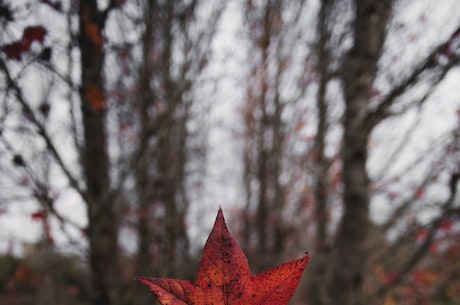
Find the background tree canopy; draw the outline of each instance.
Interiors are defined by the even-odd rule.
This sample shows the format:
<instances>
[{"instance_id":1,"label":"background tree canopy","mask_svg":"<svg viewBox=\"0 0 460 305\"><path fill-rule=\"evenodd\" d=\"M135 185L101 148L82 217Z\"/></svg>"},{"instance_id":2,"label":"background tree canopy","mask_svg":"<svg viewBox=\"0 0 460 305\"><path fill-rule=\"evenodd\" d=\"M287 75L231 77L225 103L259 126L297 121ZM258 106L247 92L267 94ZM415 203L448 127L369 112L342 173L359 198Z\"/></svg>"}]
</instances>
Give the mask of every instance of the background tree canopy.
<instances>
[{"instance_id":1,"label":"background tree canopy","mask_svg":"<svg viewBox=\"0 0 460 305\"><path fill-rule=\"evenodd\" d=\"M460 7L457 1L401 0L293 0L289 1L113 0L100 1L0 0L0 249L0 302L7 304L148 304L153 301L147 291L131 282L133 274L193 279L202 245L219 204L227 211L229 225L256 272L309 251L312 259L292 303L317 305L404 304L454 304L460 302L460 199L457 191L460 177L460 95L458 91L460 50Z\"/></svg>"}]
</instances>

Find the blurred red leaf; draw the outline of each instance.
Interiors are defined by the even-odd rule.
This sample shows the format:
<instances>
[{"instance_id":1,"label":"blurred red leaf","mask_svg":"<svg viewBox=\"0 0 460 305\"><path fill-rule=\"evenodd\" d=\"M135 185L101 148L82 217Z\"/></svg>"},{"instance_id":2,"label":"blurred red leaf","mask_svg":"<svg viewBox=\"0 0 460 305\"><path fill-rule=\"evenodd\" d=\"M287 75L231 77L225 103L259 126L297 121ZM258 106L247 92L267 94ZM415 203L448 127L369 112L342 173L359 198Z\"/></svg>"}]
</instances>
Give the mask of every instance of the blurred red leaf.
<instances>
[{"instance_id":1,"label":"blurred red leaf","mask_svg":"<svg viewBox=\"0 0 460 305\"><path fill-rule=\"evenodd\" d=\"M47 212L44 210L39 210L31 214L32 221L33 220L42 220L47 217Z\"/></svg>"},{"instance_id":2,"label":"blurred red leaf","mask_svg":"<svg viewBox=\"0 0 460 305\"><path fill-rule=\"evenodd\" d=\"M32 273L29 267L25 265L19 265L15 272L13 276L14 280L22 282L25 281L29 281Z\"/></svg>"},{"instance_id":3,"label":"blurred red leaf","mask_svg":"<svg viewBox=\"0 0 460 305\"><path fill-rule=\"evenodd\" d=\"M424 193L424 189L423 187L419 187L416 191L415 193L415 197L418 199L421 199L424 195L425 191Z\"/></svg>"},{"instance_id":4,"label":"blurred red leaf","mask_svg":"<svg viewBox=\"0 0 460 305\"><path fill-rule=\"evenodd\" d=\"M196 281L191 281L163 278L157 278L139 277L135 278L150 288L153 293L162 305L183 305L187 304L200 305L209 304L248 305L252 304L265 305L285 305L294 292L305 267L309 260L309 256L283 264L254 275L250 273L248 262L244 254L239 246L228 231L221 208L219 210L213 229L204 247L200 262Z\"/></svg>"},{"instance_id":5,"label":"blurred red leaf","mask_svg":"<svg viewBox=\"0 0 460 305\"><path fill-rule=\"evenodd\" d=\"M374 86L371 90L372 97L377 98L378 98L382 96L382 92L376 88Z\"/></svg>"},{"instance_id":6,"label":"blurred red leaf","mask_svg":"<svg viewBox=\"0 0 460 305\"><path fill-rule=\"evenodd\" d=\"M126 216L133 216L139 219L146 219L148 215L147 210L143 208L132 208L134 209L130 209L127 211L125 213Z\"/></svg>"},{"instance_id":7,"label":"blurred red leaf","mask_svg":"<svg viewBox=\"0 0 460 305\"><path fill-rule=\"evenodd\" d=\"M47 241L50 244L54 244L54 238L52 234L50 225L46 218L43 218L42 224L43 226L43 230L45 234Z\"/></svg>"},{"instance_id":8,"label":"blurred red leaf","mask_svg":"<svg viewBox=\"0 0 460 305\"><path fill-rule=\"evenodd\" d=\"M438 254L440 250L440 245L438 241L433 241L435 242L432 242L429 249L432 254Z\"/></svg>"},{"instance_id":9,"label":"blurred red leaf","mask_svg":"<svg viewBox=\"0 0 460 305\"><path fill-rule=\"evenodd\" d=\"M384 283L388 283L389 284L395 282L397 278L398 277L396 273L388 273L384 274L382 279Z\"/></svg>"},{"instance_id":10,"label":"blurred red leaf","mask_svg":"<svg viewBox=\"0 0 460 305\"><path fill-rule=\"evenodd\" d=\"M420 283L423 282L424 278L424 271L421 269L416 269L412 272L411 276L412 280L416 283Z\"/></svg>"},{"instance_id":11,"label":"blurred red leaf","mask_svg":"<svg viewBox=\"0 0 460 305\"><path fill-rule=\"evenodd\" d=\"M439 229L444 232L447 232L451 230L453 226L453 221L448 219L445 219L441 221L439 225Z\"/></svg>"},{"instance_id":12,"label":"blurred red leaf","mask_svg":"<svg viewBox=\"0 0 460 305\"><path fill-rule=\"evenodd\" d=\"M297 122L294 128L294 131L298 132L299 131L303 128L305 124L304 121L300 118Z\"/></svg>"},{"instance_id":13,"label":"blurred red leaf","mask_svg":"<svg viewBox=\"0 0 460 305\"><path fill-rule=\"evenodd\" d=\"M12 43L4 45L1 49L6 55L8 59L21 60L24 52L28 52L33 42L37 41L38 42L43 43L47 33L46 29L42 26L30 26L25 28L21 39Z\"/></svg>"},{"instance_id":14,"label":"blurred red leaf","mask_svg":"<svg viewBox=\"0 0 460 305\"><path fill-rule=\"evenodd\" d=\"M32 27L28 27L24 30L22 39L25 43L30 44L31 44L35 41L37 41L41 43L43 43L45 37L47 32L45 28L42 26L34 26Z\"/></svg>"},{"instance_id":15,"label":"blurred red leaf","mask_svg":"<svg viewBox=\"0 0 460 305\"><path fill-rule=\"evenodd\" d=\"M427 237L428 233L429 232L425 229L421 229L416 233L417 237L417 240L423 240Z\"/></svg>"},{"instance_id":16,"label":"blurred red leaf","mask_svg":"<svg viewBox=\"0 0 460 305\"><path fill-rule=\"evenodd\" d=\"M338 188L341 184L343 179L342 178L342 167L335 162L331 167L330 170L330 178L331 184L334 188Z\"/></svg>"},{"instance_id":17,"label":"blurred red leaf","mask_svg":"<svg viewBox=\"0 0 460 305\"><path fill-rule=\"evenodd\" d=\"M129 60L129 52L125 49L121 49L123 50L119 50L117 54L120 61L124 63L125 62L126 62L128 58Z\"/></svg>"},{"instance_id":18,"label":"blurred red leaf","mask_svg":"<svg viewBox=\"0 0 460 305\"><path fill-rule=\"evenodd\" d=\"M425 14L423 14L419 16L419 22L423 24L426 23L427 19Z\"/></svg>"},{"instance_id":19,"label":"blurred red leaf","mask_svg":"<svg viewBox=\"0 0 460 305\"><path fill-rule=\"evenodd\" d=\"M20 61L22 57L22 53L26 51L25 47L21 41L17 42L16 42L9 44L4 45L1 50L4 52L7 57L7 58L12 59L19 61Z\"/></svg>"},{"instance_id":20,"label":"blurred red leaf","mask_svg":"<svg viewBox=\"0 0 460 305\"><path fill-rule=\"evenodd\" d=\"M457 245L451 245L446 252L447 253L447 257L451 259L455 259L458 256L459 252L459 246Z\"/></svg>"},{"instance_id":21,"label":"blurred red leaf","mask_svg":"<svg viewBox=\"0 0 460 305\"><path fill-rule=\"evenodd\" d=\"M87 101L89 102L93 109L99 111L99 110L103 110L105 107L105 98L104 94L101 89L97 86L92 84L86 84L84 90L85 88L85 96Z\"/></svg>"},{"instance_id":22,"label":"blurred red leaf","mask_svg":"<svg viewBox=\"0 0 460 305\"><path fill-rule=\"evenodd\" d=\"M84 31L87 36L96 48L99 49L102 47L104 41L102 36L101 31L98 25L91 21L88 17L84 16L83 19L84 27Z\"/></svg>"}]
</instances>

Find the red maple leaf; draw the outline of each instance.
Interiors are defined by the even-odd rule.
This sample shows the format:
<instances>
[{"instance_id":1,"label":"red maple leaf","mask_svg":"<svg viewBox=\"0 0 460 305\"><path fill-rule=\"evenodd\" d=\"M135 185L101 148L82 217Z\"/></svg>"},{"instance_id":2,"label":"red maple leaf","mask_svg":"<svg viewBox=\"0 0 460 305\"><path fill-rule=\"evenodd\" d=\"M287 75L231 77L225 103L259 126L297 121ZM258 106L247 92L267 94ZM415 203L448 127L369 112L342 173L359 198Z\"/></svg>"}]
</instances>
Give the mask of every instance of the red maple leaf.
<instances>
[{"instance_id":1,"label":"red maple leaf","mask_svg":"<svg viewBox=\"0 0 460 305\"><path fill-rule=\"evenodd\" d=\"M286 304L295 291L304 269L309 260L308 254L302 258L282 264L254 275L250 271L247 259L239 246L227 229L222 211L220 208L213 228L204 247L200 262L196 281L192 281L164 278L135 277L135 279L147 285L162 305L208 305L212 304L243 305L281 305Z\"/></svg>"}]
</instances>

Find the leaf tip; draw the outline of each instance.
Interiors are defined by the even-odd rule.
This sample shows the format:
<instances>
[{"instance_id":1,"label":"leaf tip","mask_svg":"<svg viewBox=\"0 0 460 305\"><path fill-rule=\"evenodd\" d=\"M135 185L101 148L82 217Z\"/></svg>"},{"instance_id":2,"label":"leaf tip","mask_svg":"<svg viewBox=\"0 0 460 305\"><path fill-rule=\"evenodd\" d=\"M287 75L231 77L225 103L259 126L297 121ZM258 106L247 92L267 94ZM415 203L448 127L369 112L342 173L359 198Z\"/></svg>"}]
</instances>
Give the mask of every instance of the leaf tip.
<instances>
[{"instance_id":1,"label":"leaf tip","mask_svg":"<svg viewBox=\"0 0 460 305\"><path fill-rule=\"evenodd\" d=\"M132 278L134 279L132 280L138 281L148 286L147 282L148 284L150 281L148 280L150 279L144 276L136 276Z\"/></svg>"},{"instance_id":2,"label":"leaf tip","mask_svg":"<svg viewBox=\"0 0 460 305\"><path fill-rule=\"evenodd\" d=\"M306 252L304 252L304 256L302 258L298 259L304 267L308 264L310 259L310 255L308 251Z\"/></svg>"},{"instance_id":3,"label":"leaf tip","mask_svg":"<svg viewBox=\"0 0 460 305\"><path fill-rule=\"evenodd\" d=\"M219 207L217 215L214 226L216 227L220 227L226 230L227 230L225 219L222 208L220 207Z\"/></svg>"}]
</instances>

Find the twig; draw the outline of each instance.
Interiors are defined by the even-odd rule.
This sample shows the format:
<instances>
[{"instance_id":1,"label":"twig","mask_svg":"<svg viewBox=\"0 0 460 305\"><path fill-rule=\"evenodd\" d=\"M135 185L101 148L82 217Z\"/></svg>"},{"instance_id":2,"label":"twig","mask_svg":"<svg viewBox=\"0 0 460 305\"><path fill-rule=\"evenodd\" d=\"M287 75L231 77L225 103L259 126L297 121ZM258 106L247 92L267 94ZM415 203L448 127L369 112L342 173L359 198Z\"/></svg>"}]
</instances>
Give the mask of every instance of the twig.
<instances>
[{"instance_id":1,"label":"twig","mask_svg":"<svg viewBox=\"0 0 460 305\"><path fill-rule=\"evenodd\" d=\"M441 73L435 83L437 83L444 78L448 71L459 62L459 58L454 53L452 59L446 64L441 66L437 61L436 57L444 50L449 47L455 37L460 34L460 24L444 43L442 43L432 50L424 60L419 63L417 67L413 70L411 74L392 90L386 97L377 107L374 111L370 112L367 119L370 127L371 128L376 125L389 115L389 108L394 104L395 100L405 92L407 88L415 84L419 76L424 72L432 68L438 67L442 69Z\"/></svg>"},{"instance_id":2,"label":"twig","mask_svg":"<svg viewBox=\"0 0 460 305\"><path fill-rule=\"evenodd\" d=\"M458 183L460 179L460 172L455 172L451 174L449 184L450 193L449 197L443 205L444 209L443 213L439 216L432 222L431 227L424 241L421 246L417 249L407 261L394 280L388 283L382 285L369 295L370 298L383 296L390 290L402 282L405 278L412 270L417 264L424 256L429 249L437 231L441 223L446 217L452 213L452 208L457 193L458 187Z\"/></svg>"},{"instance_id":3,"label":"twig","mask_svg":"<svg viewBox=\"0 0 460 305\"><path fill-rule=\"evenodd\" d=\"M0 59L0 69L5 73L8 88L13 90L16 97L18 101L23 108L26 113L30 116L30 121L36 126L38 130L38 134L42 137L46 144L46 146L50 151L57 162L59 166L69 181L70 185L74 188L85 201L89 202L89 198L79 185L77 180L75 179L67 168L57 150L54 144L51 139L47 133L45 126L37 119L32 109L25 100L20 89L11 76L7 67L3 60Z\"/></svg>"}]
</instances>

